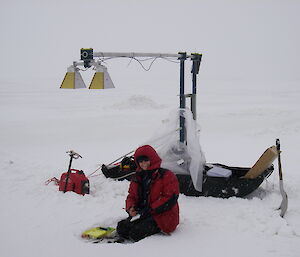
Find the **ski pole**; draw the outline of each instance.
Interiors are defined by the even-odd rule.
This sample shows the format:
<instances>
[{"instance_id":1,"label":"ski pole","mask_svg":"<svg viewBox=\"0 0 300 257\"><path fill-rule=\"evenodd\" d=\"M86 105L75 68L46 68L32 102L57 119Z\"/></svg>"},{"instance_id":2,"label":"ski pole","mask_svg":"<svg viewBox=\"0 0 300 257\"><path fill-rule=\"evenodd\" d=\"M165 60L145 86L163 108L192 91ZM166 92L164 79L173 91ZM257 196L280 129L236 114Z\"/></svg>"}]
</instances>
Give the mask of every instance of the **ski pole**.
<instances>
[{"instance_id":1,"label":"ski pole","mask_svg":"<svg viewBox=\"0 0 300 257\"><path fill-rule=\"evenodd\" d=\"M282 196L282 201L278 209L279 210L281 210L280 215L282 217L284 217L286 210L287 212L288 204L288 197L285 191L284 192L283 183L282 168L281 163L281 159L280 152L281 154L280 145L280 140L278 139L276 139L276 146L278 154L278 162L279 176L279 180L280 192Z\"/></svg>"},{"instance_id":2,"label":"ski pole","mask_svg":"<svg viewBox=\"0 0 300 257\"><path fill-rule=\"evenodd\" d=\"M135 150L131 151L128 153L120 157L107 165L108 166L109 166L121 159L127 156L128 155L133 153L134 151Z\"/></svg>"}]
</instances>

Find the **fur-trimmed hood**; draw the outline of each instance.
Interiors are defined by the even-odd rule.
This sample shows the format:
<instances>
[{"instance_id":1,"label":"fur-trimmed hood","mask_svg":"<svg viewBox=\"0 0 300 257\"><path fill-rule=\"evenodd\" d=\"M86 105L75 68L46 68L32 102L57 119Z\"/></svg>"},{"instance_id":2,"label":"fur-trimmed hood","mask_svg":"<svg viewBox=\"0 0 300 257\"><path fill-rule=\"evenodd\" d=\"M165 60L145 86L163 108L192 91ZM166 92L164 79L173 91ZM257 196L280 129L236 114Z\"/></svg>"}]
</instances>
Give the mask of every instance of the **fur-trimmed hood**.
<instances>
[{"instance_id":1,"label":"fur-trimmed hood","mask_svg":"<svg viewBox=\"0 0 300 257\"><path fill-rule=\"evenodd\" d=\"M150 168L149 166L148 170L154 170L160 168L162 160L161 159L158 155L154 148L149 145L145 145L140 147L135 151L134 155L134 159L137 165L137 171L140 171L141 169L137 161L137 159L141 156L146 156L149 158L150 162Z\"/></svg>"}]
</instances>

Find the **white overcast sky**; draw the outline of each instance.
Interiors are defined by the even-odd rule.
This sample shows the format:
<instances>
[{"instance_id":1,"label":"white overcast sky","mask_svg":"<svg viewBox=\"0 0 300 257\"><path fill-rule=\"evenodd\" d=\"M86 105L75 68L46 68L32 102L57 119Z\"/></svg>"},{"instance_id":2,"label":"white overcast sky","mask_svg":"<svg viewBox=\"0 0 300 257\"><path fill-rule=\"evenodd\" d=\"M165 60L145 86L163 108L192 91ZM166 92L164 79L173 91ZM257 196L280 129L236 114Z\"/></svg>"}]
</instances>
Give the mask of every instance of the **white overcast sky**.
<instances>
[{"instance_id":1,"label":"white overcast sky","mask_svg":"<svg viewBox=\"0 0 300 257\"><path fill-rule=\"evenodd\" d=\"M300 57L300 1L279 0L197 0L189 0L181 1L175 0L155 1L111 0L107 1L91 0L53 0L49 1L37 0L20 1L12 0L1 0L0 21L2 61L0 65L2 77L31 77L35 76L51 78L61 78L72 61L78 60L80 48L93 47L95 51L125 52L160 52L175 53L182 51L203 53L202 73L203 79L226 80L233 80L300 81L299 61Z\"/></svg>"}]
</instances>

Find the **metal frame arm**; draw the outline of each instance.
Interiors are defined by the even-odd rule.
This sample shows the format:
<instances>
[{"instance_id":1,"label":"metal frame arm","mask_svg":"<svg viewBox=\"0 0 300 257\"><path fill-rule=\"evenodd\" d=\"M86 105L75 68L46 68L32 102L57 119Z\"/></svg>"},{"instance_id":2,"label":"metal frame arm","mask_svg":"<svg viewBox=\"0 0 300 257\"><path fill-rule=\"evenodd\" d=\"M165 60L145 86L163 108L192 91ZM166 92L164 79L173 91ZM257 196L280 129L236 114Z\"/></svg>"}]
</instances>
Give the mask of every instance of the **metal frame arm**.
<instances>
[{"instance_id":1,"label":"metal frame arm","mask_svg":"<svg viewBox=\"0 0 300 257\"><path fill-rule=\"evenodd\" d=\"M96 57L126 57L130 58L141 57L146 57L163 58L179 58L183 55L179 54L160 53L147 53L123 52L94 52L93 56ZM187 55L187 58L192 58L192 55Z\"/></svg>"}]
</instances>

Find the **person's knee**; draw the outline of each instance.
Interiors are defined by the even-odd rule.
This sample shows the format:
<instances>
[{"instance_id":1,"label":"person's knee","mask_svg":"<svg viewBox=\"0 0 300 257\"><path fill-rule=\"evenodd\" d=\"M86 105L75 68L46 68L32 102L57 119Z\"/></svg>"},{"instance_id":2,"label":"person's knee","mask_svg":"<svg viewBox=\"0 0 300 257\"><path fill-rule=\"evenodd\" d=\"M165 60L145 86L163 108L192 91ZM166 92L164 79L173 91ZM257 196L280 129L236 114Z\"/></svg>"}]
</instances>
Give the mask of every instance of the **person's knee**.
<instances>
[{"instance_id":1,"label":"person's knee","mask_svg":"<svg viewBox=\"0 0 300 257\"><path fill-rule=\"evenodd\" d=\"M139 241L147 236L144 232L143 234L140 228L133 227L135 228L133 228L130 230L128 236L129 234L129 238L136 242Z\"/></svg>"},{"instance_id":2,"label":"person's knee","mask_svg":"<svg viewBox=\"0 0 300 257\"><path fill-rule=\"evenodd\" d=\"M130 229L128 223L128 221L126 220L120 220L122 221L118 222L117 227L116 229L119 235L124 237L128 237L128 234Z\"/></svg>"},{"instance_id":3,"label":"person's knee","mask_svg":"<svg viewBox=\"0 0 300 257\"><path fill-rule=\"evenodd\" d=\"M134 240L136 242L141 240L147 237L157 233L160 231L157 227L153 226L138 226L140 225L132 227L128 234L130 239Z\"/></svg>"}]
</instances>

